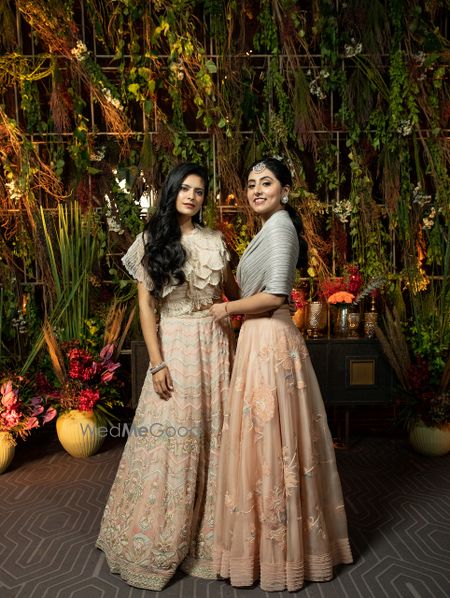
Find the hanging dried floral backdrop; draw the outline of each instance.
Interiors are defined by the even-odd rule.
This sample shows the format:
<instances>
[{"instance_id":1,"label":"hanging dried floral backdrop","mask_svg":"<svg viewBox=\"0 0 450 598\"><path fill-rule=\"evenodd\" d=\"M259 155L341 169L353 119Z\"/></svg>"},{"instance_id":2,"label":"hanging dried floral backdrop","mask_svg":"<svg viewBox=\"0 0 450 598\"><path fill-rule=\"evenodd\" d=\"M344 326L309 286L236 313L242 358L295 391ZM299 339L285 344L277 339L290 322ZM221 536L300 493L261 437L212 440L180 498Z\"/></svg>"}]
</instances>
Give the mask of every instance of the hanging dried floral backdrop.
<instances>
[{"instance_id":1,"label":"hanging dried floral backdrop","mask_svg":"<svg viewBox=\"0 0 450 598\"><path fill-rule=\"evenodd\" d=\"M110 280L112 293L127 287L117 259L141 226L139 201L151 201L169 167L182 158L206 163L214 177L207 219L223 230L236 253L240 254L257 227L246 207L242 178L252 159L266 153L286 157L295 175L296 187L291 196L303 218L310 249L310 274L322 277L339 272L349 262L357 264L366 280L378 275L388 276L387 299L396 306L404 322L410 317L418 329L416 343L425 352L424 329L442 358L449 339L449 130L450 100L448 80L449 56L447 2L435 0L420 3L409 0L325 0L298 2L291 0L247 0L222 3L210 0L147 1L135 0L0 0L0 171L0 255L2 321L11 323L0 330L1 361L16 353L24 359L35 331L54 303L55 290L52 265L39 208L48 210L76 199L85 212L94 208L99 259L88 274L93 287L101 280ZM99 288L90 295L98 302Z\"/></svg>"}]
</instances>

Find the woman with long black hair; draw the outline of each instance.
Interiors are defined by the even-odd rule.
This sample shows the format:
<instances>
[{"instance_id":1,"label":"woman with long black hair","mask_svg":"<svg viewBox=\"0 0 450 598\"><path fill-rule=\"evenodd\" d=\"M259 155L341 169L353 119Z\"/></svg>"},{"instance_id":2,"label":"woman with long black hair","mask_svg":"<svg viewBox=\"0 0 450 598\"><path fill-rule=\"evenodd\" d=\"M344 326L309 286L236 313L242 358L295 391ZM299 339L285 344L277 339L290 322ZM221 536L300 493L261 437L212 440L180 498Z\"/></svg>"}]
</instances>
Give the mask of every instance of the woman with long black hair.
<instances>
[{"instance_id":1,"label":"woman with long black hair","mask_svg":"<svg viewBox=\"0 0 450 598\"><path fill-rule=\"evenodd\" d=\"M277 158L266 158L254 164L247 177L247 197L251 208L261 218L262 228L245 250L238 267L237 276L242 299L213 305L210 310L218 322L236 314L245 314L238 341L223 429L219 471L215 536L215 562L217 572L234 586L249 586L259 579L261 587L265 591L300 590L305 580L324 581L331 579L334 565L352 562L343 497L325 410L318 384L303 337L291 320L288 304L296 267L306 256L305 242L301 236L301 221L287 202L292 183L290 170Z\"/></svg>"},{"instance_id":2,"label":"woman with long black hair","mask_svg":"<svg viewBox=\"0 0 450 598\"><path fill-rule=\"evenodd\" d=\"M159 591L166 585L179 565L186 572L199 577L215 578L212 561L215 494L222 416L231 368L232 338L230 325L215 322L208 310L215 301L220 300L224 289L228 297L237 297L237 290L228 261L228 253L220 233L200 225L200 215L208 187L208 177L204 168L192 163L182 163L170 172L163 186L157 211L123 258L124 266L137 281L141 327L150 358L150 363L131 430L105 510L97 544L104 552L112 572L119 574L132 586ZM160 313L159 331L155 314L156 307Z\"/></svg>"}]
</instances>

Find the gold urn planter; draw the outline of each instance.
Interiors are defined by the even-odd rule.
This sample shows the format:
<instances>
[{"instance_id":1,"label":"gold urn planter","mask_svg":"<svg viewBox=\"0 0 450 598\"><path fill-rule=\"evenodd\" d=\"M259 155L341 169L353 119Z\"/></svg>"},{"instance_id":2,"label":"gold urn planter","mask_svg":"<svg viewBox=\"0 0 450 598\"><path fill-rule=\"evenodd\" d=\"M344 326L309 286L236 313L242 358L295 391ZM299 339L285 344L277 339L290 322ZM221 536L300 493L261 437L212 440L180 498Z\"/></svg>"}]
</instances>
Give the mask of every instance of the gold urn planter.
<instances>
[{"instance_id":1,"label":"gold urn planter","mask_svg":"<svg viewBox=\"0 0 450 598\"><path fill-rule=\"evenodd\" d=\"M412 447L416 452L426 456L442 456L447 454L450 450L450 423L441 427L433 427L425 425L423 422L419 421L411 427L409 435L409 440Z\"/></svg>"},{"instance_id":2,"label":"gold urn planter","mask_svg":"<svg viewBox=\"0 0 450 598\"><path fill-rule=\"evenodd\" d=\"M72 456L78 458L88 457L96 453L103 443L106 435L105 429L99 426L93 411L70 410L58 416L56 423L56 428L58 439L65 450Z\"/></svg>"},{"instance_id":3,"label":"gold urn planter","mask_svg":"<svg viewBox=\"0 0 450 598\"><path fill-rule=\"evenodd\" d=\"M8 432L2 431L0 434L0 474L6 471L13 459L15 452L15 443L12 435Z\"/></svg>"}]
</instances>

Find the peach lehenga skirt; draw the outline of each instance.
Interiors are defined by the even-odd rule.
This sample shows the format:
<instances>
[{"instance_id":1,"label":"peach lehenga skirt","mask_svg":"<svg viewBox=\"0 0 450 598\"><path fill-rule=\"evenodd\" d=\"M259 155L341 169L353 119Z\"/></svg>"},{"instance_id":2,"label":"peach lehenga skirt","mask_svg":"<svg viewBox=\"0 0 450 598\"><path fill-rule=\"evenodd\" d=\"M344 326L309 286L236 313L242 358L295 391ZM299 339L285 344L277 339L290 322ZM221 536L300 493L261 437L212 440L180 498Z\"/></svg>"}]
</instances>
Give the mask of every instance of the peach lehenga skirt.
<instances>
[{"instance_id":1,"label":"peach lehenga skirt","mask_svg":"<svg viewBox=\"0 0 450 598\"><path fill-rule=\"evenodd\" d=\"M160 399L153 389L151 374L147 373L132 426L106 506L96 546L103 550L112 573L118 573L132 586L159 591L166 585L179 565L187 572L200 577L216 578L212 563L214 516L219 445L223 418L223 410L228 388L231 366L232 339L231 329L214 322L207 312L197 312L191 316L161 319L160 336L164 359L169 367L174 385L173 396L167 401Z\"/></svg>"},{"instance_id":2,"label":"peach lehenga skirt","mask_svg":"<svg viewBox=\"0 0 450 598\"><path fill-rule=\"evenodd\" d=\"M292 322L286 305L269 317L255 317L247 319L242 326L237 348L222 436L216 516L214 561L218 575L230 579L232 586L249 586L259 579L261 587L265 591L299 590L306 580L323 581L332 579L334 565L352 562L344 504L331 436L320 391L304 340Z\"/></svg>"}]
</instances>

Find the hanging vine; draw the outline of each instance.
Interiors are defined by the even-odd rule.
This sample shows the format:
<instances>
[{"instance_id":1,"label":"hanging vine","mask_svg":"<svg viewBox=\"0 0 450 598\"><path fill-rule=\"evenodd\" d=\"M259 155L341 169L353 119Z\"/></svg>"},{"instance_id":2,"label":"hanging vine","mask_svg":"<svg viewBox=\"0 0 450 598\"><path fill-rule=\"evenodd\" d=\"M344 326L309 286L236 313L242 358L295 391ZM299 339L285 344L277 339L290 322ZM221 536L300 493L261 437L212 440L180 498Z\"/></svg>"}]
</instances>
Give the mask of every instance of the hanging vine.
<instances>
[{"instance_id":1,"label":"hanging vine","mask_svg":"<svg viewBox=\"0 0 450 598\"><path fill-rule=\"evenodd\" d=\"M84 209L94 206L103 210L103 250L120 254L141 225L139 200L145 193L155 195L169 168L182 159L204 163L213 174L214 190L207 221L223 225L240 251L259 225L246 203L244 174L253 161L264 154L282 155L291 167L295 182L291 198L303 218L314 272L325 277L348 261L358 263L367 277L388 271L403 290L425 289L434 275L442 276L448 231L450 92L447 77L449 43L445 36L447 14L444 0L420 3L403 0L320 0L303 4L292 0L227 0L179 0L175 2L130 0L0 0L0 170L0 195L4 253L19 273L32 275L32 262L36 258L45 277L46 267L33 248L33 225L37 206L52 207L69 198L78 198ZM107 271L119 273L114 257L108 257ZM217 223L224 212L228 222Z\"/></svg>"}]
</instances>

